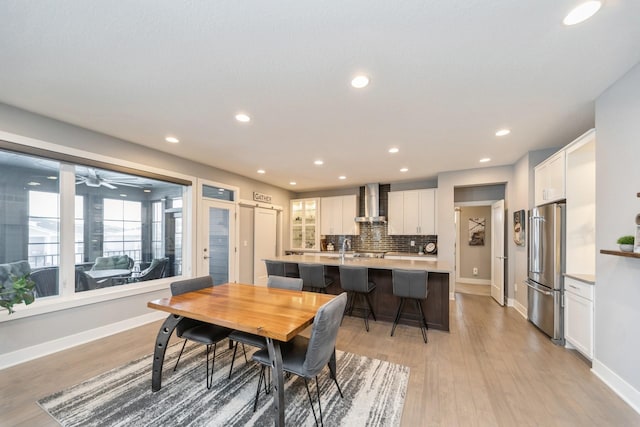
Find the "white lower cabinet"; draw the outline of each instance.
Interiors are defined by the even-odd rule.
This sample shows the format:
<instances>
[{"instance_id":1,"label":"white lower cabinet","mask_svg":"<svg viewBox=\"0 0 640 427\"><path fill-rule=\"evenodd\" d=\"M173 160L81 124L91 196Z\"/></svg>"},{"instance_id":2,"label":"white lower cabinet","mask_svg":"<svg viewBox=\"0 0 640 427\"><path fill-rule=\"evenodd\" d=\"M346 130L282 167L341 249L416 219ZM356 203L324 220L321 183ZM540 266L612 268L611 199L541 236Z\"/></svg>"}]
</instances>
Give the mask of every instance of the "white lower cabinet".
<instances>
[{"instance_id":1,"label":"white lower cabinet","mask_svg":"<svg viewBox=\"0 0 640 427\"><path fill-rule=\"evenodd\" d=\"M565 277L565 338L567 342L589 359L593 359L593 346L594 324L593 320L594 314L593 295L594 285L582 282L569 277Z\"/></svg>"}]
</instances>

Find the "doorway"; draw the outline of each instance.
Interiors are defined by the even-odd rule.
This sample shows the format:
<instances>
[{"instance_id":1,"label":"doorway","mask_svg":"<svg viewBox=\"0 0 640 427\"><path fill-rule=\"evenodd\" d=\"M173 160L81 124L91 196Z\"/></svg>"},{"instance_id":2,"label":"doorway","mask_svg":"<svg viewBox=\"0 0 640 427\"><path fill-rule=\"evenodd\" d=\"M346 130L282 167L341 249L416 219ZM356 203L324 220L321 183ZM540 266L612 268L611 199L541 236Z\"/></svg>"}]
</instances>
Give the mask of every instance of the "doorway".
<instances>
[{"instance_id":1,"label":"doorway","mask_svg":"<svg viewBox=\"0 0 640 427\"><path fill-rule=\"evenodd\" d=\"M203 180L199 180L198 187L198 215L196 239L196 260L195 264L197 276L210 275L213 279L214 284L232 283L237 281L237 227L236 223L237 213L237 188Z\"/></svg>"},{"instance_id":2,"label":"doorway","mask_svg":"<svg viewBox=\"0 0 640 427\"><path fill-rule=\"evenodd\" d=\"M501 305L505 305L505 258L504 253L505 219L504 206L505 184L454 188L455 224L456 228L455 251L455 292L460 293L491 296Z\"/></svg>"}]
</instances>

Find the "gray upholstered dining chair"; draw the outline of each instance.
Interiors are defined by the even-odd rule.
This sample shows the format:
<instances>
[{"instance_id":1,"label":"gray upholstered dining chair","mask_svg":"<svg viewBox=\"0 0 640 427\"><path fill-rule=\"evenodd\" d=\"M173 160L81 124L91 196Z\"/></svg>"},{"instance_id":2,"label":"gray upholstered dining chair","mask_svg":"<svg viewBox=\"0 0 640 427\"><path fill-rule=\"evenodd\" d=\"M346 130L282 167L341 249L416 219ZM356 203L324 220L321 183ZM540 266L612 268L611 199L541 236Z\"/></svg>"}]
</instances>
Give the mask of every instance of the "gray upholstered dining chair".
<instances>
[{"instance_id":1,"label":"gray upholstered dining chair","mask_svg":"<svg viewBox=\"0 0 640 427\"><path fill-rule=\"evenodd\" d=\"M55 295L58 295L58 273L59 269L56 265L55 267L48 267L31 271L30 277L35 283L35 288L37 297L43 297Z\"/></svg>"},{"instance_id":2,"label":"gray upholstered dining chair","mask_svg":"<svg viewBox=\"0 0 640 427\"><path fill-rule=\"evenodd\" d=\"M424 342L427 343L427 331L428 327L422 306L422 301L427 299L428 293L428 272L421 270L406 270L394 269L392 272L392 277L393 295L400 297L400 301L395 319L392 327L391 336L393 336L396 327L401 316L404 305L407 299L415 301L416 307L420 317L420 327Z\"/></svg>"},{"instance_id":3,"label":"gray upholstered dining chair","mask_svg":"<svg viewBox=\"0 0 640 427\"><path fill-rule=\"evenodd\" d=\"M376 322L375 314L368 295L375 289L376 285L368 279L368 268L360 266L353 266L339 265L340 282L342 289L347 292L348 300L345 312L352 316L354 309L364 311L364 320L366 331L369 332L368 318L370 314ZM356 307L356 300L361 298L365 300L366 306Z\"/></svg>"},{"instance_id":4,"label":"gray upholstered dining chair","mask_svg":"<svg viewBox=\"0 0 640 427\"><path fill-rule=\"evenodd\" d=\"M323 425L319 386L317 376L327 365L331 371L329 362L335 351L335 346L340 325L347 301L347 293L342 293L320 307L315 316L310 338L306 338L299 335L281 346L283 370L303 378L314 417L317 425L318 423L307 380L315 378L320 418L320 425ZM262 349L253 354L252 359L262 364L254 406L254 411L256 410L261 384L265 377L264 373L265 367L270 366L270 358L267 349ZM337 372L330 372L341 396L343 395L337 380Z\"/></svg>"},{"instance_id":5,"label":"gray upholstered dining chair","mask_svg":"<svg viewBox=\"0 0 640 427\"><path fill-rule=\"evenodd\" d=\"M176 370L182 354L184 350L187 340L197 342L206 346L206 381L207 389L211 388L212 384L216 350L217 343L228 337L231 331L230 329L197 320L188 318L183 318L176 327L176 333L178 337L185 339L181 350L173 370ZM212 276L201 277L178 281L171 283L171 292L174 296L214 286ZM213 353L211 364L211 371L209 371L209 353ZM213 352L211 352L211 346L213 346Z\"/></svg>"},{"instance_id":6,"label":"gray upholstered dining chair","mask_svg":"<svg viewBox=\"0 0 640 427\"><path fill-rule=\"evenodd\" d=\"M326 288L333 283L333 280L325 275L324 265L320 264L307 264L301 263L297 266L299 267L300 278L303 278L304 287L310 288L317 292L326 293Z\"/></svg>"},{"instance_id":7,"label":"gray upholstered dining chair","mask_svg":"<svg viewBox=\"0 0 640 427\"><path fill-rule=\"evenodd\" d=\"M229 340L235 342L233 354L228 378L231 378L233 368L237 351L238 343L242 344L243 354L244 352L245 362L248 362L246 355L245 344L262 349L266 349L266 341L264 337L257 335L241 331L234 331L229 334ZM280 276L268 276L267 287L301 291L303 286L303 281L299 278L292 278Z\"/></svg>"}]
</instances>

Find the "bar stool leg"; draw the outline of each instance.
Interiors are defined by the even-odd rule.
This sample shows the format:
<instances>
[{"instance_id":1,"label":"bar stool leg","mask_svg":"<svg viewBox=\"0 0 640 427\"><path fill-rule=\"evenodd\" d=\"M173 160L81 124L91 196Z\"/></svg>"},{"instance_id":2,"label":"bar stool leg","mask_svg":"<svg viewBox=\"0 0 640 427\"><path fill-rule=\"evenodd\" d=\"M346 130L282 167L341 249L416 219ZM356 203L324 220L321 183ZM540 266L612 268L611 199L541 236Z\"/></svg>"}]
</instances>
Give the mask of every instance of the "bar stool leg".
<instances>
[{"instance_id":1,"label":"bar stool leg","mask_svg":"<svg viewBox=\"0 0 640 427\"><path fill-rule=\"evenodd\" d=\"M372 316L375 322L376 321L377 321L374 311L372 307L372 305L369 298L369 293L365 294L365 298L370 310Z\"/></svg>"},{"instance_id":2,"label":"bar stool leg","mask_svg":"<svg viewBox=\"0 0 640 427\"><path fill-rule=\"evenodd\" d=\"M399 303L398 309L395 320L394 321L391 333L391 336L393 336L395 330L401 315L402 310L405 302L405 298L401 297L400 304Z\"/></svg>"},{"instance_id":3,"label":"bar stool leg","mask_svg":"<svg viewBox=\"0 0 640 427\"><path fill-rule=\"evenodd\" d=\"M424 313L420 300L416 299L416 302L418 310L421 316L421 322L420 326L421 332L423 336L424 342L427 343L427 331L428 327Z\"/></svg>"}]
</instances>

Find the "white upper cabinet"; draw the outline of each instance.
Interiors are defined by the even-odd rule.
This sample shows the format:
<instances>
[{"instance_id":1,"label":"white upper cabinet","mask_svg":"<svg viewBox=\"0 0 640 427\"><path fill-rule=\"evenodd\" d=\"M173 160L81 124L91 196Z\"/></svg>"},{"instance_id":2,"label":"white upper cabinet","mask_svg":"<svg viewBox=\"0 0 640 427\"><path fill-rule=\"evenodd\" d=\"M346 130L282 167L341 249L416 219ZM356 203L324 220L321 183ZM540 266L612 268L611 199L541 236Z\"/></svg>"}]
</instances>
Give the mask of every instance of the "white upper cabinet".
<instances>
[{"instance_id":1,"label":"white upper cabinet","mask_svg":"<svg viewBox=\"0 0 640 427\"><path fill-rule=\"evenodd\" d=\"M355 220L357 213L357 195L348 195L344 196L326 197L321 199L321 226L320 230L322 235L354 235L358 234L359 230Z\"/></svg>"},{"instance_id":2,"label":"white upper cabinet","mask_svg":"<svg viewBox=\"0 0 640 427\"><path fill-rule=\"evenodd\" d=\"M566 155L564 150L562 150L552 156L534 168L535 196L535 205L538 206L565 199L566 165Z\"/></svg>"},{"instance_id":3,"label":"white upper cabinet","mask_svg":"<svg viewBox=\"0 0 640 427\"><path fill-rule=\"evenodd\" d=\"M290 249L306 249L319 250L319 244L318 222L319 204L320 199L313 198L311 199L297 199L291 200L291 228L290 232L291 240Z\"/></svg>"},{"instance_id":4,"label":"white upper cabinet","mask_svg":"<svg viewBox=\"0 0 640 427\"><path fill-rule=\"evenodd\" d=\"M391 235L433 235L437 234L436 225L436 189L422 189L416 190L390 192L388 196L388 233Z\"/></svg>"}]
</instances>

